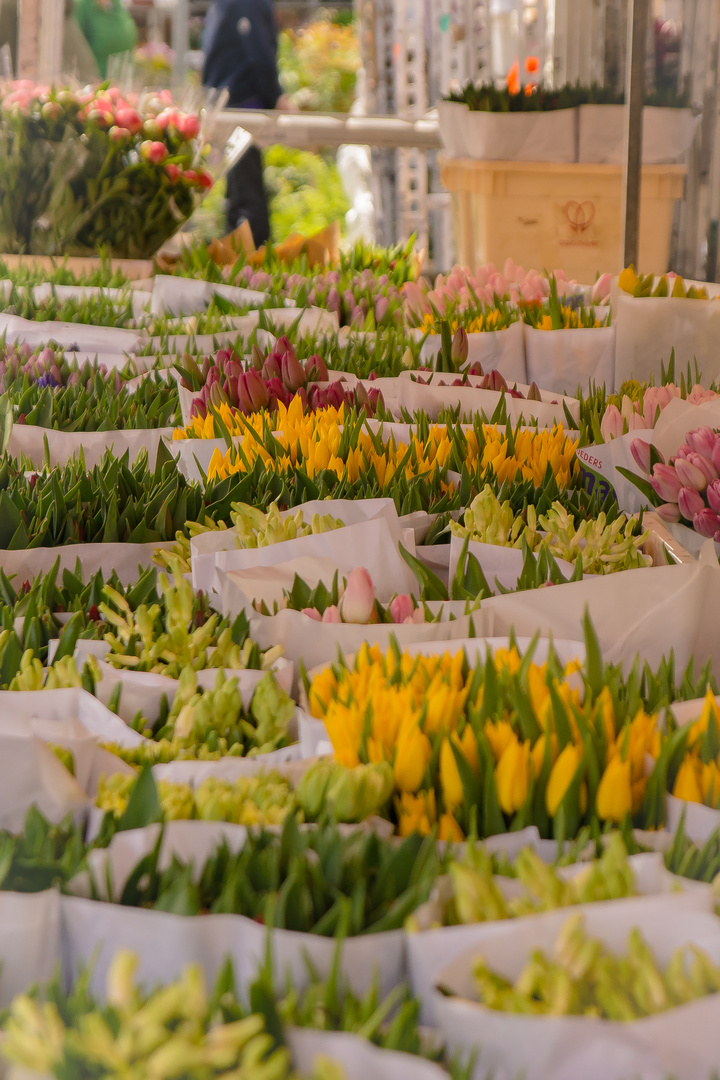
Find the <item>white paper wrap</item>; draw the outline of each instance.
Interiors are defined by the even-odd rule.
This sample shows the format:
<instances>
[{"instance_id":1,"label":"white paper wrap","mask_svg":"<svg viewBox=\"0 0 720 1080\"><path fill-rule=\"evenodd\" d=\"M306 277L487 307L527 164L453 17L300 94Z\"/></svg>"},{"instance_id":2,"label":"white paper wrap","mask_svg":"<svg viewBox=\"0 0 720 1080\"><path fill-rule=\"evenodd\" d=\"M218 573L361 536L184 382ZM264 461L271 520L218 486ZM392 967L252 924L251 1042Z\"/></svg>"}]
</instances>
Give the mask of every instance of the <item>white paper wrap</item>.
<instances>
[{"instance_id":1,"label":"white paper wrap","mask_svg":"<svg viewBox=\"0 0 720 1080\"><path fill-rule=\"evenodd\" d=\"M685 372L689 364L693 374L695 359L702 376L703 385L708 385L720 376L720 354L717 349L717 341L720 334L720 302L713 299L705 301L668 297L651 297L635 298L619 290L614 303L613 321L617 329L616 345L615 382L617 386L631 377L646 382L652 375L659 382L661 360L667 366L674 348L676 373Z\"/></svg>"},{"instance_id":2,"label":"white paper wrap","mask_svg":"<svg viewBox=\"0 0 720 1080\"><path fill-rule=\"evenodd\" d=\"M15 996L26 991L36 983L50 981L60 958L60 910L59 893L54 889L34 894L7 892L0 892L0 956L2 963L0 970L0 1008L7 1008Z\"/></svg>"},{"instance_id":3,"label":"white paper wrap","mask_svg":"<svg viewBox=\"0 0 720 1080\"><path fill-rule=\"evenodd\" d=\"M0 334L4 335L7 342L23 342L33 347L53 342L66 347L74 346L79 350L95 353L133 352L143 343L143 335L140 331L78 323L54 322L42 322L27 320L15 315L0 314Z\"/></svg>"},{"instance_id":4,"label":"white paper wrap","mask_svg":"<svg viewBox=\"0 0 720 1080\"><path fill-rule=\"evenodd\" d=\"M49 821L59 822L69 814L81 814L87 806L87 798L77 782L50 748L41 740L33 736L0 734L0 828L15 832L22 832L27 812L34 804Z\"/></svg>"},{"instance_id":5,"label":"white paper wrap","mask_svg":"<svg viewBox=\"0 0 720 1080\"><path fill-rule=\"evenodd\" d=\"M468 367L476 363L480 363L485 373L497 368L505 378L509 385L528 382L525 354L525 348L522 322L516 321L503 330L474 333L468 333L468 358L464 367ZM421 362L435 367L436 358L442 347L441 334L424 335L419 329L412 332L416 340L421 340L425 337L420 354Z\"/></svg>"},{"instance_id":6,"label":"white paper wrap","mask_svg":"<svg viewBox=\"0 0 720 1080\"><path fill-rule=\"evenodd\" d=\"M643 148L642 159L644 164L660 164L682 162L690 148L699 126L700 117L693 117L690 109L665 108L646 106L643 111ZM625 107L621 105L582 105L579 109L579 161L583 163L622 164L626 152L624 122Z\"/></svg>"},{"instance_id":7,"label":"white paper wrap","mask_svg":"<svg viewBox=\"0 0 720 1080\"><path fill-rule=\"evenodd\" d=\"M421 411L427 413L431 420L436 420L443 408L460 408L462 416L470 417L476 413L483 412L489 421L503 396L501 392L480 389L476 386L451 386L454 377L438 373L433 380L443 380L449 385L423 384L413 380L413 372L402 372L397 381L397 402L389 407L400 418L400 408L412 413ZM526 424L536 424L541 428L551 428L557 424L567 424L566 406L574 420L579 419L579 401L541 388L542 401L513 398L508 392L504 394L508 418L514 426L522 421ZM526 392L530 387L518 384L519 392Z\"/></svg>"},{"instance_id":8,"label":"white paper wrap","mask_svg":"<svg viewBox=\"0 0 720 1080\"><path fill-rule=\"evenodd\" d=\"M101 297L112 302L116 307L120 308L129 300L132 306L133 319L140 319L148 309L152 298L152 292L138 289L119 288L79 285L60 285L52 283L43 283L31 287L32 300L37 304L46 303L54 294L61 303L69 299L75 299L83 301L97 297Z\"/></svg>"},{"instance_id":9,"label":"white paper wrap","mask_svg":"<svg viewBox=\"0 0 720 1080\"><path fill-rule=\"evenodd\" d=\"M64 466L82 450L87 468L92 469L100 463L108 450L112 450L114 455L119 458L129 451L129 459L131 466L143 449L147 449L150 469L155 467L159 445L162 439L171 439L173 428L128 429L97 432L64 432L32 425L14 424L8 446L8 453L19 458L22 453L37 469L45 465L45 440L47 439L51 467Z\"/></svg>"},{"instance_id":10,"label":"white paper wrap","mask_svg":"<svg viewBox=\"0 0 720 1080\"><path fill-rule=\"evenodd\" d=\"M318 1056L329 1058L343 1066L345 1080L431 1080L447 1080L448 1073L438 1064L417 1056L381 1049L357 1035L343 1032L333 1032L293 1027L285 1029L285 1037L296 1068L304 1074L311 1075L314 1062Z\"/></svg>"},{"instance_id":11,"label":"white paper wrap","mask_svg":"<svg viewBox=\"0 0 720 1080\"><path fill-rule=\"evenodd\" d=\"M526 363L528 380L557 393L575 394L579 386L584 393L589 393L591 384L615 387L615 326L547 331L524 325Z\"/></svg>"},{"instance_id":12,"label":"white paper wrap","mask_svg":"<svg viewBox=\"0 0 720 1080\"><path fill-rule=\"evenodd\" d=\"M720 1054L720 1029L717 1024L719 1002L717 995L634 1022L623 1023L579 1017L537 1017L508 1014L486 1008L477 1002L472 969L474 960L481 951L488 965L506 978L517 978L534 948L548 950L568 915L567 909L555 911L501 927L476 950L457 959L440 973L437 981L457 996L434 995L434 1010L452 1051L480 1048L479 1064L486 1069L501 1068L503 1076L513 1077L521 1073L529 1080L578 1080L622 1080L635 1075L654 1080L673 1075L682 1080L706 1080ZM645 897L621 902L585 906L586 933L601 940L614 952L624 954L629 931L639 926L660 964L666 965L677 947L692 942L708 952L715 964L720 960L720 932L716 916L704 913L701 893L695 899L697 906L683 918L681 912L694 895L690 892L680 908L674 896Z\"/></svg>"},{"instance_id":13,"label":"white paper wrap","mask_svg":"<svg viewBox=\"0 0 720 1080\"><path fill-rule=\"evenodd\" d=\"M543 636L551 633L556 638L581 639L584 613L588 607L606 661L629 667L637 654L655 668L669 652L667 629L672 626L672 644L678 676L693 657L697 666L709 659L716 677L720 676L720 638L717 633L717 612L720 601L720 569L714 561L631 570L556 587L490 598L482 604L482 618L476 621L476 632L481 636L508 634L513 626L517 635L532 636L538 629Z\"/></svg>"},{"instance_id":14,"label":"white paper wrap","mask_svg":"<svg viewBox=\"0 0 720 1080\"><path fill-rule=\"evenodd\" d=\"M204 311L207 307L214 295L219 295L239 306L248 305L262 307L268 300L268 294L258 291L210 282L169 275L156 275L153 281L152 303L151 310L154 315L164 313L178 315L191 314Z\"/></svg>"},{"instance_id":15,"label":"white paper wrap","mask_svg":"<svg viewBox=\"0 0 720 1080\"><path fill-rule=\"evenodd\" d=\"M245 572L258 568L282 567L304 558L331 561L339 571L339 581L357 567L365 566L379 596L390 598L396 593L418 593L418 580L399 554L398 545L404 541L404 547L414 554L414 535L405 536L396 516L393 520L387 516L370 518L349 523L343 528L256 548L237 548L235 531L215 531L199 536L193 546L192 571L193 587L207 592L219 591L220 581L218 575L224 571ZM312 514L308 512L305 521L311 520ZM263 598L260 592L252 597Z\"/></svg>"},{"instance_id":16,"label":"white paper wrap","mask_svg":"<svg viewBox=\"0 0 720 1080\"><path fill-rule=\"evenodd\" d=\"M115 570L124 585L134 584L138 577L138 567L141 571L152 565L156 551L171 548L171 543L151 543L145 544L117 543L105 544L90 544L66 545L60 547L39 547L10 551L0 550L0 565L8 577L18 575L18 584L27 579L33 580L39 573L47 573L59 557L61 573L65 568L73 572L79 558L86 578L100 571L107 577Z\"/></svg>"}]
</instances>

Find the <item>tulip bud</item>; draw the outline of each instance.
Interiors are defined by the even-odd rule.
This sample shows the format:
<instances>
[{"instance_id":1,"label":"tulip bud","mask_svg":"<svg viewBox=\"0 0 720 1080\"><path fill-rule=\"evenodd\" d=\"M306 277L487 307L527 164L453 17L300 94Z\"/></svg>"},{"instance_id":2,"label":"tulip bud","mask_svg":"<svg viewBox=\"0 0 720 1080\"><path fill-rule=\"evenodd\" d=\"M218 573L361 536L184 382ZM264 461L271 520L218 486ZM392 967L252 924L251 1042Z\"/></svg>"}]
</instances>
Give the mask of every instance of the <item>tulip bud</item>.
<instances>
[{"instance_id":1,"label":"tulip bud","mask_svg":"<svg viewBox=\"0 0 720 1080\"><path fill-rule=\"evenodd\" d=\"M266 379L276 379L281 380L281 365L282 357L277 352L273 352L264 360L261 372L262 376Z\"/></svg>"},{"instance_id":2,"label":"tulip bud","mask_svg":"<svg viewBox=\"0 0 720 1080\"><path fill-rule=\"evenodd\" d=\"M713 465L711 460L699 453L692 451L687 455L685 460L692 464L702 472L705 477L707 483L710 483L718 478L718 472Z\"/></svg>"},{"instance_id":3,"label":"tulip bud","mask_svg":"<svg viewBox=\"0 0 720 1080\"><path fill-rule=\"evenodd\" d=\"M143 129L143 121L140 115L136 109L129 107L122 107L117 109L115 116L117 125L128 130L129 134L137 134Z\"/></svg>"},{"instance_id":4,"label":"tulip bud","mask_svg":"<svg viewBox=\"0 0 720 1080\"><path fill-rule=\"evenodd\" d=\"M624 419L619 409L614 404L610 404L605 411L600 424L600 428L603 439L607 442L614 438L618 438L623 435L624 427Z\"/></svg>"},{"instance_id":5,"label":"tulip bud","mask_svg":"<svg viewBox=\"0 0 720 1080\"><path fill-rule=\"evenodd\" d=\"M168 155L168 150L163 142L146 140L140 145L140 153L145 160L153 164L161 164Z\"/></svg>"},{"instance_id":6,"label":"tulip bud","mask_svg":"<svg viewBox=\"0 0 720 1080\"><path fill-rule=\"evenodd\" d=\"M667 502L676 502L678 498L679 489L683 486L675 468L671 465L666 465L658 463L654 467L651 483L658 496Z\"/></svg>"},{"instance_id":7,"label":"tulip bud","mask_svg":"<svg viewBox=\"0 0 720 1080\"><path fill-rule=\"evenodd\" d=\"M622 761L621 756L617 755L610 760L600 781L596 797L596 807L598 815L602 820L620 823L632 810L631 763L629 759Z\"/></svg>"},{"instance_id":8,"label":"tulip bud","mask_svg":"<svg viewBox=\"0 0 720 1080\"><path fill-rule=\"evenodd\" d=\"M370 620L374 610L374 588L372 580L367 570L363 567L356 567L348 576L344 593L340 605L340 614L344 622L363 624L367 624Z\"/></svg>"},{"instance_id":9,"label":"tulip bud","mask_svg":"<svg viewBox=\"0 0 720 1080\"><path fill-rule=\"evenodd\" d=\"M720 514L720 479L711 482L708 486L705 495L710 508L712 510L716 513Z\"/></svg>"},{"instance_id":10,"label":"tulip bud","mask_svg":"<svg viewBox=\"0 0 720 1080\"><path fill-rule=\"evenodd\" d=\"M468 359L469 345L467 332L463 327L459 327L455 332L452 342L451 353L451 360L456 368L465 363Z\"/></svg>"},{"instance_id":11,"label":"tulip bud","mask_svg":"<svg viewBox=\"0 0 720 1080\"><path fill-rule=\"evenodd\" d=\"M262 352L257 344L253 344L251 352L251 363L253 368L258 371L261 371L265 362L265 359Z\"/></svg>"},{"instance_id":12,"label":"tulip bud","mask_svg":"<svg viewBox=\"0 0 720 1080\"><path fill-rule=\"evenodd\" d=\"M179 134L187 141L194 139L198 136L200 128L200 122L198 116L191 114L180 114L175 117L174 125Z\"/></svg>"},{"instance_id":13,"label":"tulip bud","mask_svg":"<svg viewBox=\"0 0 720 1080\"><path fill-rule=\"evenodd\" d=\"M685 437L687 443L693 451L704 456L706 458L711 461L716 444L719 440L715 432L709 427L704 427L688 432Z\"/></svg>"},{"instance_id":14,"label":"tulip bud","mask_svg":"<svg viewBox=\"0 0 720 1080\"><path fill-rule=\"evenodd\" d=\"M390 613L393 623L398 624L404 623L409 619L411 622L415 608L412 598L406 594L402 594L395 597L390 604Z\"/></svg>"},{"instance_id":15,"label":"tulip bud","mask_svg":"<svg viewBox=\"0 0 720 1080\"><path fill-rule=\"evenodd\" d=\"M636 438L632 440L630 448L634 460L643 473L650 473L651 449L651 444L642 439Z\"/></svg>"},{"instance_id":16,"label":"tulip bud","mask_svg":"<svg viewBox=\"0 0 720 1080\"><path fill-rule=\"evenodd\" d=\"M308 607L302 609L301 613L307 616L313 620L319 622L323 621L323 617L317 609L313 608L306 608Z\"/></svg>"},{"instance_id":17,"label":"tulip bud","mask_svg":"<svg viewBox=\"0 0 720 1080\"><path fill-rule=\"evenodd\" d=\"M375 304L374 315L376 324L379 326L387 313L389 305L388 297L381 295L377 300Z\"/></svg>"},{"instance_id":18,"label":"tulip bud","mask_svg":"<svg viewBox=\"0 0 720 1080\"><path fill-rule=\"evenodd\" d=\"M542 397L539 389L534 381L533 381L530 386L526 397L528 401L542 401Z\"/></svg>"},{"instance_id":19,"label":"tulip bud","mask_svg":"<svg viewBox=\"0 0 720 1080\"><path fill-rule=\"evenodd\" d=\"M489 374L488 389L499 392L508 390L508 386L506 381L502 375L497 369L493 369Z\"/></svg>"},{"instance_id":20,"label":"tulip bud","mask_svg":"<svg viewBox=\"0 0 720 1080\"><path fill-rule=\"evenodd\" d=\"M168 163L165 167L165 172L172 183L177 183L183 175L182 170L174 163Z\"/></svg>"},{"instance_id":21,"label":"tulip bud","mask_svg":"<svg viewBox=\"0 0 720 1080\"><path fill-rule=\"evenodd\" d=\"M341 623L343 620L336 605L331 605L324 611L322 618L322 623L332 623L334 624Z\"/></svg>"},{"instance_id":22,"label":"tulip bud","mask_svg":"<svg viewBox=\"0 0 720 1080\"><path fill-rule=\"evenodd\" d=\"M270 394L266 384L253 368L238 378L244 378L245 384L245 388L251 400L253 411L258 411L268 406L270 398Z\"/></svg>"},{"instance_id":23,"label":"tulip bud","mask_svg":"<svg viewBox=\"0 0 720 1080\"><path fill-rule=\"evenodd\" d=\"M293 350L289 350L283 356L281 362L281 379L283 383L290 391L294 392L306 384L306 375Z\"/></svg>"},{"instance_id":24,"label":"tulip bud","mask_svg":"<svg viewBox=\"0 0 720 1080\"><path fill-rule=\"evenodd\" d=\"M692 516L693 528L702 536L708 538L713 538L720 528L720 517L711 510L707 508L703 508L697 512ZM690 515L684 513L681 505L681 514L689 519Z\"/></svg>"},{"instance_id":25,"label":"tulip bud","mask_svg":"<svg viewBox=\"0 0 720 1080\"><path fill-rule=\"evenodd\" d=\"M705 503L702 497L696 489L688 487L683 487L679 490L678 497L678 505L681 516L687 520L693 520L694 516L698 514L705 509Z\"/></svg>"},{"instance_id":26,"label":"tulip bud","mask_svg":"<svg viewBox=\"0 0 720 1080\"><path fill-rule=\"evenodd\" d=\"M686 488L692 488L699 492L704 490L707 485L707 479L703 471L691 462L684 458L676 458L673 463L676 472L682 486Z\"/></svg>"},{"instance_id":27,"label":"tulip bud","mask_svg":"<svg viewBox=\"0 0 720 1080\"><path fill-rule=\"evenodd\" d=\"M328 370L325 363L319 355L313 355L305 361L304 367L308 381L313 380L327 382L329 377Z\"/></svg>"},{"instance_id":28,"label":"tulip bud","mask_svg":"<svg viewBox=\"0 0 720 1080\"><path fill-rule=\"evenodd\" d=\"M655 511L662 520L667 523L678 523L680 520L680 511L677 503L669 502L671 503L664 503L657 507Z\"/></svg>"}]
</instances>

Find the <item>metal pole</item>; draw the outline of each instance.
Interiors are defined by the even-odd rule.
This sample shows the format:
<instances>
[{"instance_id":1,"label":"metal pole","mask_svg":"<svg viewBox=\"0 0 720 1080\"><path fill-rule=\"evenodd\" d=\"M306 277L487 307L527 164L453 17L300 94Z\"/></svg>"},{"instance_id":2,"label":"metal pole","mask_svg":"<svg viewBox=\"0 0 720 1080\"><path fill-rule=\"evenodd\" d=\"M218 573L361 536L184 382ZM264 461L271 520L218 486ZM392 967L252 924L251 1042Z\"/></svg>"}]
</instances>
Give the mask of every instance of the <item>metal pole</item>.
<instances>
[{"instance_id":1,"label":"metal pole","mask_svg":"<svg viewBox=\"0 0 720 1080\"><path fill-rule=\"evenodd\" d=\"M623 266L638 265L643 127L643 110L645 90L645 69L649 0L628 0L628 34L625 121L626 153L623 174Z\"/></svg>"}]
</instances>

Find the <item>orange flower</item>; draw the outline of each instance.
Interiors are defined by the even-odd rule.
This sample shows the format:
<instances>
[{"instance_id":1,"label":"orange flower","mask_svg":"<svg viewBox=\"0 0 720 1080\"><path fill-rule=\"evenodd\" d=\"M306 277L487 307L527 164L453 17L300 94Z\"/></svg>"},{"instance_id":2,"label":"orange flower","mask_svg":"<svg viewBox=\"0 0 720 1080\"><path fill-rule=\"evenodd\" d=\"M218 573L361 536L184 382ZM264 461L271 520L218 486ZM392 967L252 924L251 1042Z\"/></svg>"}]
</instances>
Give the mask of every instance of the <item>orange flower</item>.
<instances>
[{"instance_id":1,"label":"orange flower","mask_svg":"<svg viewBox=\"0 0 720 1080\"><path fill-rule=\"evenodd\" d=\"M540 65L539 64L539 58L536 56L527 56L525 60L525 69L528 74L534 74L538 73Z\"/></svg>"},{"instance_id":2,"label":"orange flower","mask_svg":"<svg viewBox=\"0 0 720 1080\"><path fill-rule=\"evenodd\" d=\"M520 90L519 65L518 59L516 59L510 69L507 76L507 87L510 94L514 95L519 94Z\"/></svg>"}]
</instances>

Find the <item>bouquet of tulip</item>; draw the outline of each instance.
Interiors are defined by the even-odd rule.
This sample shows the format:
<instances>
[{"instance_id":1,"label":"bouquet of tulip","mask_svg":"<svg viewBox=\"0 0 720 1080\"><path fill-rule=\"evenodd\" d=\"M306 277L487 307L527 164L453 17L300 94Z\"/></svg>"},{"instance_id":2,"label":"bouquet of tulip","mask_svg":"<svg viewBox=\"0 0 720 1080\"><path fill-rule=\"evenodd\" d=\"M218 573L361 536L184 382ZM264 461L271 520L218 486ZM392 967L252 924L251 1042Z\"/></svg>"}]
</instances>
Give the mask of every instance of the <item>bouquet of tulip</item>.
<instances>
[{"instance_id":1,"label":"bouquet of tulip","mask_svg":"<svg viewBox=\"0 0 720 1080\"><path fill-rule=\"evenodd\" d=\"M525 546L536 553L541 546L546 546L553 556L574 564L580 558L584 574L603 574L652 565L652 557L641 552L648 535L638 520L619 513L617 505L608 512L600 511L597 516L579 520L558 500L553 502L546 514L539 514L531 503L516 515L509 497L501 500L487 484L465 512L463 524L450 521L452 535L465 539L521 549Z\"/></svg>"},{"instance_id":2,"label":"bouquet of tulip","mask_svg":"<svg viewBox=\"0 0 720 1080\"><path fill-rule=\"evenodd\" d=\"M603 315L598 315L594 307L585 307L580 296L562 297L555 279L551 276L549 296L541 302L529 301L520 303L524 322L535 329L547 330L600 328L610 324L611 313L609 307Z\"/></svg>"},{"instance_id":3,"label":"bouquet of tulip","mask_svg":"<svg viewBox=\"0 0 720 1080\"><path fill-rule=\"evenodd\" d=\"M268 772L231 781L210 777L194 789L188 784L160 780L156 786L156 797L164 820L189 820L224 821L247 826L267 827L281 825L288 814L299 812L294 793L288 781L276 773ZM155 784L151 776L141 778L118 773L100 777L96 799L98 808L111 816L112 821L101 830L104 837L113 824L122 820L134 795L139 800L142 795L142 786Z\"/></svg>"},{"instance_id":4,"label":"bouquet of tulip","mask_svg":"<svg viewBox=\"0 0 720 1080\"><path fill-rule=\"evenodd\" d=\"M410 325L420 325L427 316L448 317L448 313L472 311L480 305L491 311L499 302L521 303L540 303L550 295L550 276L535 270L526 270L508 258L501 272L491 263L482 266L475 273L456 265L448 276L438 275L433 290L423 290L419 284L410 282L402 287ZM575 293L577 282L568 280L563 270L556 270L552 276L555 281L558 295L564 297Z\"/></svg>"},{"instance_id":5,"label":"bouquet of tulip","mask_svg":"<svg viewBox=\"0 0 720 1080\"><path fill-rule=\"evenodd\" d=\"M54 261L52 267L33 263L10 264L4 259L0 258L0 281L10 281L16 286L33 286L47 283L64 286L79 286L122 289L128 287L129 282L122 269L112 263L105 254L100 254L99 265L82 270L74 270L69 267L66 259Z\"/></svg>"},{"instance_id":6,"label":"bouquet of tulip","mask_svg":"<svg viewBox=\"0 0 720 1080\"><path fill-rule=\"evenodd\" d=\"M499 331L505 329L520 318L517 310L509 307L501 301L495 306L489 307L479 300L462 306L458 303L446 303L442 315L435 307L421 318L419 314L409 313L408 322L417 329L428 334L441 334L443 325L447 325L451 333L456 334L461 328L466 334Z\"/></svg>"},{"instance_id":7,"label":"bouquet of tulip","mask_svg":"<svg viewBox=\"0 0 720 1080\"><path fill-rule=\"evenodd\" d=\"M591 626L586 619L587 663L561 665L552 650L546 663L533 662L532 652L521 659L515 648L496 650L472 668L463 652L431 657L402 655L396 646L383 655L377 647L362 647L351 666L342 661L327 668L306 685L311 714L324 722L338 761L350 767L363 760L386 760L394 767L395 795L391 816L401 836L438 827L441 838L461 840L469 831L483 837L535 824L543 836L575 837L583 823L632 821L655 827L664 821L664 793L677 739L660 734L658 706L677 694L693 695L708 676L704 672L698 685L687 672L688 686L676 689L665 667L656 674L644 670L644 695L626 694L629 685L640 686L637 666L627 684L618 669L604 668ZM657 762L648 777L647 761Z\"/></svg>"},{"instance_id":8,"label":"bouquet of tulip","mask_svg":"<svg viewBox=\"0 0 720 1080\"><path fill-rule=\"evenodd\" d=\"M81 687L92 693L94 689L94 682L91 671L78 670L73 654L82 623L82 618L78 612L61 631L52 665L46 668L47 645L43 643L44 636L37 618L32 619L18 631L6 626L0 632L0 688L15 691L27 691Z\"/></svg>"},{"instance_id":9,"label":"bouquet of tulip","mask_svg":"<svg viewBox=\"0 0 720 1080\"><path fill-rule=\"evenodd\" d=\"M276 614L278 610L287 609L299 611L314 621L328 623L350 623L363 625L383 623L388 624L416 624L434 620L433 616L411 596L406 594L396 595L387 606L382 604L377 599L371 576L364 567L355 567L341 583L337 571L330 587L321 582L313 589L296 574L292 590L284 590L282 600L271 613L264 600L254 601L255 610L265 615Z\"/></svg>"},{"instance_id":10,"label":"bouquet of tulip","mask_svg":"<svg viewBox=\"0 0 720 1080\"><path fill-rule=\"evenodd\" d=\"M226 403L246 414L266 410L276 412L280 402L288 407L296 394L304 406L311 410L360 404L371 410L380 398L379 391L362 392L362 403L359 391L350 393L338 382L325 387L316 384L328 382L328 372L324 361L316 354L301 363L288 339L282 336L276 343L272 352L264 357L257 346L253 346L252 365L246 370L242 360L230 349L221 349L214 358L206 357L201 368L188 355L184 359L182 386L191 391L200 393L193 402L191 415L205 419L210 408L215 409Z\"/></svg>"},{"instance_id":11,"label":"bouquet of tulip","mask_svg":"<svg viewBox=\"0 0 720 1080\"><path fill-rule=\"evenodd\" d=\"M618 279L618 286L624 292L636 298L647 297L667 297L708 300L708 294L705 286L687 285L682 277L672 272L662 275L656 282L654 274L638 275L634 266L630 265L621 272Z\"/></svg>"},{"instance_id":12,"label":"bouquet of tulip","mask_svg":"<svg viewBox=\"0 0 720 1080\"><path fill-rule=\"evenodd\" d=\"M694 405L700 405L719 396L713 385L706 388L700 384L700 376L696 363L694 375L688 364L687 374L681 373L679 385L675 383L675 358L673 350L667 368L661 360L660 385L649 385L633 380L623 383L618 393L607 396L598 390L604 409L598 423L597 410L591 411L590 422L595 442L606 442L619 437L633 430L654 428L661 414L675 397Z\"/></svg>"},{"instance_id":13,"label":"bouquet of tulip","mask_svg":"<svg viewBox=\"0 0 720 1080\"><path fill-rule=\"evenodd\" d=\"M698 721L679 729L676 734L677 754L672 767L677 769L675 777L669 769L667 780L668 789L677 798L687 802L699 804L720 810L720 712L712 690L708 689Z\"/></svg>"},{"instance_id":14,"label":"bouquet of tulip","mask_svg":"<svg viewBox=\"0 0 720 1080\"><path fill-rule=\"evenodd\" d=\"M136 376L133 370L109 372L105 365L68 361L62 353L47 346L38 352L31 353L28 346L5 346L0 364L0 385L13 403L13 424L33 425L65 432L113 431L121 429L142 429L171 427L182 420L177 385L174 380L165 381L158 372L150 372L128 390L127 383Z\"/></svg>"},{"instance_id":15,"label":"bouquet of tulip","mask_svg":"<svg viewBox=\"0 0 720 1080\"><path fill-rule=\"evenodd\" d=\"M46 987L15 998L8 1013L2 1052L6 1060L34 1073L53 1077L93 1075L109 1078L138 1075L148 1067L165 1076L182 1074L188 1080L215 1080L232 1075L240 1080L291 1080L292 1072L288 1050L276 1045L259 1014L246 1014L229 988L227 974L223 971L213 992L208 994L200 965L188 965L175 981L149 992L137 986L135 976L140 957L127 950L116 952L108 969L105 999L102 1004L88 991L90 972L81 973L68 994L59 978Z\"/></svg>"},{"instance_id":16,"label":"bouquet of tulip","mask_svg":"<svg viewBox=\"0 0 720 1080\"><path fill-rule=\"evenodd\" d=\"M646 495L661 517L667 522L687 524L702 536L720 541L720 432L708 427L687 432L684 442L667 465L657 447L637 437L631 444L632 455L645 478L628 473L628 478Z\"/></svg>"},{"instance_id":17,"label":"bouquet of tulip","mask_svg":"<svg viewBox=\"0 0 720 1080\"><path fill-rule=\"evenodd\" d=\"M119 91L106 85L76 93L63 87L49 88L22 81L8 87L0 103L1 130L0 248L7 252L95 254L101 247L114 257L149 257L189 217L212 180L202 166L199 117L176 109L167 90L141 100L123 98Z\"/></svg>"},{"instance_id":18,"label":"bouquet of tulip","mask_svg":"<svg viewBox=\"0 0 720 1080\"><path fill-rule=\"evenodd\" d=\"M139 711L131 724L146 738L132 747L105 744L108 749L131 765L155 764L178 760L216 760L225 756L242 757L268 753L291 744L290 725L295 709L294 703L281 688L270 671L265 674L254 691L249 708L245 709L236 678L228 678L219 670L212 690L199 689L195 670L188 663L180 673L178 690L170 707L164 699L157 719L151 722ZM92 668L92 656L87 664Z\"/></svg>"},{"instance_id":19,"label":"bouquet of tulip","mask_svg":"<svg viewBox=\"0 0 720 1080\"><path fill-rule=\"evenodd\" d=\"M55 293L37 298L26 288L13 286L9 294L0 303L0 307L5 314L39 322L60 322L99 326L129 327L135 325L133 297L130 292L124 291L117 297L104 292L73 296L60 297Z\"/></svg>"}]
</instances>

